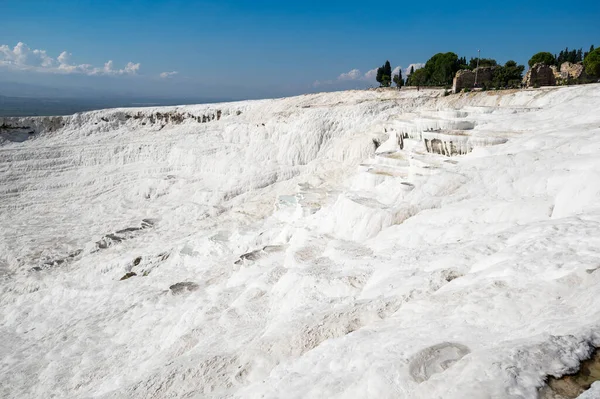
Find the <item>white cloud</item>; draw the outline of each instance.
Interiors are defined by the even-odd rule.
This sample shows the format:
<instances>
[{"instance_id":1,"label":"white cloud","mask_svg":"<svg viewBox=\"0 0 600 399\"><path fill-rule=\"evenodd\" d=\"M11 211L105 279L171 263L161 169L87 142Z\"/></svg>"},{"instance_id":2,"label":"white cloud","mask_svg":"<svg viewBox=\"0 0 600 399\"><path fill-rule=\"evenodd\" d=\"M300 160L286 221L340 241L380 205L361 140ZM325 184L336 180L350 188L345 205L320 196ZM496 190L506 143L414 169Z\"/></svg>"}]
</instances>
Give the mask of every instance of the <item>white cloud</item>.
<instances>
[{"instance_id":1,"label":"white cloud","mask_svg":"<svg viewBox=\"0 0 600 399\"><path fill-rule=\"evenodd\" d=\"M48 56L45 50L31 50L26 44L19 42L12 50L6 45L0 46L0 62L13 65L27 65L35 67L41 67L45 68L53 66L55 62L52 58Z\"/></svg>"},{"instance_id":2,"label":"white cloud","mask_svg":"<svg viewBox=\"0 0 600 399\"><path fill-rule=\"evenodd\" d=\"M170 72L161 72L159 76L164 79L178 74L178 72L176 71L172 71Z\"/></svg>"},{"instance_id":3,"label":"white cloud","mask_svg":"<svg viewBox=\"0 0 600 399\"><path fill-rule=\"evenodd\" d=\"M377 72L378 68L373 68L375 69L370 70L364 74L364 79L370 81L374 81L376 80Z\"/></svg>"},{"instance_id":4,"label":"white cloud","mask_svg":"<svg viewBox=\"0 0 600 399\"><path fill-rule=\"evenodd\" d=\"M67 64L71 54L66 52L67 51L63 51L57 58L57 61L61 64Z\"/></svg>"},{"instance_id":5,"label":"white cloud","mask_svg":"<svg viewBox=\"0 0 600 399\"><path fill-rule=\"evenodd\" d=\"M368 71L364 74L358 69L353 69L348 72L340 74L337 79L339 81L346 81L350 80L363 81L374 81L377 73L377 68Z\"/></svg>"},{"instance_id":6,"label":"white cloud","mask_svg":"<svg viewBox=\"0 0 600 399\"><path fill-rule=\"evenodd\" d=\"M113 62L112 60L108 60L104 65L103 71L108 74L114 73L113 72Z\"/></svg>"},{"instance_id":7,"label":"white cloud","mask_svg":"<svg viewBox=\"0 0 600 399\"><path fill-rule=\"evenodd\" d=\"M64 51L55 59L48 55L45 50L33 49L29 48L26 44L20 42L12 49L7 45L0 45L0 67L6 67L21 70L50 73L98 75L135 75L139 71L141 64L129 62L123 69L114 69L114 65L112 59L105 63L103 68L98 68L88 64L72 65L69 61L71 54Z\"/></svg>"},{"instance_id":8,"label":"white cloud","mask_svg":"<svg viewBox=\"0 0 600 399\"><path fill-rule=\"evenodd\" d=\"M356 81L359 85L376 84L377 68L371 69L363 74L360 70L355 68L348 72L342 73L338 76L336 80L326 80L322 81L318 80L313 83L313 87L326 86L334 85L338 86L344 82Z\"/></svg>"},{"instance_id":9,"label":"white cloud","mask_svg":"<svg viewBox=\"0 0 600 399\"><path fill-rule=\"evenodd\" d=\"M338 76L338 80L357 80L361 78L361 74L360 70L356 69L352 69L352 70L346 73L343 73Z\"/></svg>"},{"instance_id":10,"label":"white cloud","mask_svg":"<svg viewBox=\"0 0 600 399\"><path fill-rule=\"evenodd\" d=\"M141 64L140 63L136 63L128 62L124 70L123 69L123 73L128 74L137 74L141 66Z\"/></svg>"}]
</instances>

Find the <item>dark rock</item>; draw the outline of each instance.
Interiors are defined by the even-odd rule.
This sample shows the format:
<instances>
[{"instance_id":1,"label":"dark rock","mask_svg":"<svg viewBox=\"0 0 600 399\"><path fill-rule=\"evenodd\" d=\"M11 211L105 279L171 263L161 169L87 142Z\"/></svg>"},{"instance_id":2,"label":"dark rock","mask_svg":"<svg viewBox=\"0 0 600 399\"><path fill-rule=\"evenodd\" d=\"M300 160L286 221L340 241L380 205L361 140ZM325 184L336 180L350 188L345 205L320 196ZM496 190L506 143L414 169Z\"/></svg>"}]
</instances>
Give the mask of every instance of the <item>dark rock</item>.
<instances>
[{"instance_id":1,"label":"dark rock","mask_svg":"<svg viewBox=\"0 0 600 399\"><path fill-rule=\"evenodd\" d=\"M135 266L138 266L141 262L142 258L141 256L136 258L135 258L133 262L134 267Z\"/></svg>"},{"instance_id":2,"label":"dark rock","mask_svg":"<svg viewBox=\"0 0 600 399\"><path fill-rule=\"evenodd\" d=\"M189 292L198 290L199 288L198 284L197 284L193 282L181 282L170 286L169 288L174 296L175 295L186 293L185 292Z\"/></svg>"},{"instance_id":3,"label":"dark rock","mask_svg":"<svg viewBox=\"0 0 600 399\"><path fill-rule=\"evenodd\" d=\"M121 281L126 280L132 277L136 276L138 275L134 272L129 272L125 274L120 280Z\"/></svg>"}]
</instances>

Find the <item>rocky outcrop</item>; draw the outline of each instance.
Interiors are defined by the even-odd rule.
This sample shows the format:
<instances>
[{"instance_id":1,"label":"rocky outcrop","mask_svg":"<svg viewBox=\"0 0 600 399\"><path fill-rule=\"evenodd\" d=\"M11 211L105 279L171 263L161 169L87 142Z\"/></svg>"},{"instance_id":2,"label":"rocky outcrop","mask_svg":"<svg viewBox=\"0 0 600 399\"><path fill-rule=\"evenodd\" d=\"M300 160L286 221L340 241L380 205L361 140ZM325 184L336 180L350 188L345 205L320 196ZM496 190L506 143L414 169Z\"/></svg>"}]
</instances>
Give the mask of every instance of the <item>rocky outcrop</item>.
<instances>
[{"instance_id":1,"label":"rocky outcrop","mask_svg":"<svg viewBox=\"0 0 600 399\"><path fill-rule=\"evenodd\" d=\"M562 80L567 80L578 81L586 78L587 76L585 73L583 63L578 63L565 62L561 65L559 74Z\"/></svg>"},{"instance_id":2,"label":"rocky outcrop","mask_svg":"<svg viewBox=\"0 0 600 399\"><path fill-rule=\"evenodd\" d=\"M540 391L540 399L567 399L584 397L581 395L590 388L592 384L600 380L600 350L596 349L588 360L581 362L579 369L573 373L559 377L549 376L547 386ZM598 397L594 395L589 397Z\"/></svg>"},{"instance_id":3,"label":"rocky outcrop","mask_svg":"<svg viewBox=\"0 0 600 399\"><path fill-rule=\"evenodd\" d=\"M480 67L473 70L458 70L453 80L453 93L461 92L460 91L465 88L470 88L474 87L477 79L477 86L481 86L486 84L492 81L493 77L493 72L496 67Z\"/></svg>"},{"instance_id":4,"label":"rocky outcrop","mask_svg":"<svg viewBox=\"0 0 600 399\"><path fill-rule=\"evenodd\" d=\"M556 84L556 78L553 69L549 66L542 63L536 63L530 68L523 79L523 84L528 87L539 86L552 86Z\"/></svg>"},{"instance_id":5,"label":"rocky outcrop","mask_svg":"<svg viewBox=\"0 0 600 399\"><path fill-rule=\"evenodd\" d=\"M561 76L560 71L557 66L553 66L555 65L549 67L551 68L551 69L555 79L555 82L559 82L561 80Z\"/></svg>"},{"instance_id":6,"label":"rocky outcrop","mask_svg":"<svg viewBox=\"0 0 600 399\"><path fill-rule=\"evenodd\" d=\"M120 281L126 280L132 277L134 277L138 275L134 272L129 272L124 275L124 276L120 278Z\"/></svg>"}]
</instances>

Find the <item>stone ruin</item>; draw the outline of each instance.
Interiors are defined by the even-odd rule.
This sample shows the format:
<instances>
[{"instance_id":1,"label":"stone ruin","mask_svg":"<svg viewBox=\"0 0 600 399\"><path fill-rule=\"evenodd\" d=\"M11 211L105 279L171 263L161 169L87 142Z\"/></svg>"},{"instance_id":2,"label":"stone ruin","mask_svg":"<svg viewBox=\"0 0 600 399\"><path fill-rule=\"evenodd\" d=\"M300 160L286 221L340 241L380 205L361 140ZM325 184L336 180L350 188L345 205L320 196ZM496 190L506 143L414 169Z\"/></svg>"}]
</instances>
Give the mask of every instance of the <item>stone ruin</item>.
<instances>
[{"instance_id":1,"label":"stone ruin","mask_svg":"<svg viewBox=\"0 0 600 399\"><path fill-rule=\"evenodd\" d=\"M560 68L559 75L561 80L568 80L579 81L587 78L588 77L584 71L584 67L582 63L578 63L564 62Z\"/></svg>"},{"instance_id":2,"label":"stone ruin","mask_svg":"<svg viewBox=\"0 0 600 399\"><path fill-rule=\"evenodd\" d=\"M524 85L528 87L537 86L554 86L556 83L556 78L555 73L552 67L541 63L536 63L528 70L522 81Z\"/></svg>"},{"instance_id":3,"label":"stone ruin","mask_svg":"<svg viewBox=\"0 0 600 399\"><path fill-rule=\"evenodd\" d=\"M453 80L453 93L457 93L466 88L470 89L474 87L476 74L477 74L477 81L478 87L493 80L493 74L495 67L480 67L473 70L458 70Z\"/></svg>"},{"instance_id":4,"label":"stone ruin","mask_svg":"<svg viewBox=\"0 0 600 399\"><path fill-rule=\"evenodd\" d=\"M523 79L523 85L527 87L540 86L553 86L557 84L569 81L574 83L583 81L589 77L585 73L583 63L578 63L564 62L560 67L560 69L555 66L549 66L542 63L538 63L532 66L527 72ZM492 81L495 67L480 67L475 70L459 70L456 74L453 80L453 93L457 93L466 88L474 88L476 71L477 71L477 84L480 86Z\"/></svg>"},{"instance_id":5,"label":"stone ruin","mask_svg":"<svg viewBox=\"0 0 600 399\"><path fill-rule=\"evenodd\" d=\"M578 63L564 62L559 68L555 66L548 66L542 63L538 63L531 67L523 79L523 84L528 87L536 86L552 86L558 83L572 82L574 83L584 81L588 78L584 70L584 67L582 63Z\"/></svg>"}]
</instances>

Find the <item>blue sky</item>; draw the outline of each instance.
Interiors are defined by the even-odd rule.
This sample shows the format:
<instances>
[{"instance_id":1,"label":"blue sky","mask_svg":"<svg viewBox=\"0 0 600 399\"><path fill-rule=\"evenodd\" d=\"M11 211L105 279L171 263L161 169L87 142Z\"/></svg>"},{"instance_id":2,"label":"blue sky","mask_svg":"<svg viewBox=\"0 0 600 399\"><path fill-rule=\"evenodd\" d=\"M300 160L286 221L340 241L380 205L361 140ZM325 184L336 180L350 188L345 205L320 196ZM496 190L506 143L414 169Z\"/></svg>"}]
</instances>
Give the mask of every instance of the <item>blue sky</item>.
<instances>
[{"instance_id":1,"label":"blue sky","mask_svg":"<svg viewBox=\"0 0 600 399\"><path fill-rule=\"evenodd\" d=\"M501 62L512 59L524 64L536 51L557 52L566 47L588 49L590 44L600 46L600 1L561 1L529 2L525 1L483 2L442 1L385 3L354 1L315 1L233 0L209 1L19 0L0 0L0 81L16 81L145 96L257 98L367 86L375 83L366 73L389 59L395 67L424 62L436 52L452 51L468 58L475 55L479 47L483 57L492 57Z\"/></svg>"}]
</instances>

